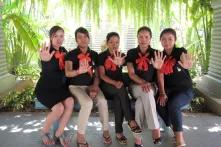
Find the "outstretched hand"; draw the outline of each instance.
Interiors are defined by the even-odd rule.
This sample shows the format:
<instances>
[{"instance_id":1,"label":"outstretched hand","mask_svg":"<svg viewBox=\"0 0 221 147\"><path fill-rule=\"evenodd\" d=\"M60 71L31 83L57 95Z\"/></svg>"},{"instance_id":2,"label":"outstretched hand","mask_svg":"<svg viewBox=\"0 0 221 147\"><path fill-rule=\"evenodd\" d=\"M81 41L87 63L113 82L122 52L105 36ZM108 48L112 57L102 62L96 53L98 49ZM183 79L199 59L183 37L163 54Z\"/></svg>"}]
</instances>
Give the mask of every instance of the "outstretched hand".
<instances>
[{"instance_id":1,"label":"outstretched hand","mask_svg":"<svg viewBox=\"0 0 221 147\"><path fill-rule=\"evenodd\" d=\"M50 54L50 42L46 43L48 42L45 42L40 49L39 54L42 61L46 61L46 62L51 60L51 59L53 56L55 52L56 51L52 51Z\"/></svg>"},{"instance_id":2,"label":"outstretched hand","mask_svg":"<svg viewBox=\"0 0 221 147\"><path fill-rule=\"evenodd\" d=\"M92 67L92 65L91 67L86 59L81 61L80 60L79 67L79 68L77 72L79 73L77 74L82 74L88 72Z\"/></svg>"},{"instance_id":3,"label":"outstretched hand","mask_svg":"<svg viewBox=\"0 0 221 147\"><path fill-rule=\"evenodd\" d=\"M181 65L179 66L181 66L186 69L190 69L192 67L193 63L192 59L190 54L186 53L182 53L182 55L180 57L180 61L177 62Z\"/></svg>"},{"instance_id":4,"label":"outstretched hand","mask_svg":"<svg viewBox=\"0 0 221 147\"><path fill-rule=\"evenodd\" d=\"M122 56L122 53L120 52L114 52L114 59L110 58L111 61L116 65L120 66L124 64L126 55Z\"/></svg>"},{"instance_id":5,"label":"outstretched hand","mask_svg":"<svg viewBox=\"0 0 221 147\"><path fill-rule=\"evenodd\" d=\"M154 68L157 68L155 69L160 70L163 64L166 57L165 55L163 58L163 53L158 51L156 52L154 52L155 59L151 58L151 62Z\"/></svg>"}]
</instances>

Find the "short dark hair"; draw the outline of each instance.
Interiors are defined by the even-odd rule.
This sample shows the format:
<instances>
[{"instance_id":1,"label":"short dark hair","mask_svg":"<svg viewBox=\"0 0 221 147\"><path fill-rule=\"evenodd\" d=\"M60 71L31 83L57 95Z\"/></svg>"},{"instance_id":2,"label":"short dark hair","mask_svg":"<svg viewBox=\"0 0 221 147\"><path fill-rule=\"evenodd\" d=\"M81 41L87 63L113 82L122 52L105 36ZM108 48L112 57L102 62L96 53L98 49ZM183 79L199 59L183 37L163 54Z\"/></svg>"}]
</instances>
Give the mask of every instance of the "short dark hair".
<instances>
[{"instance_id":1,"label":"short dark hair","mask_svg":"<svg viewBox=\"0 0 221 147\"><path fill-rule=\"evenodd\" d=\"M151 39L152 37L152 32L150 28L146 26L143 26L139 28L137 32L137 37L139 33L143 31L145 31L149 32Z\"/></svg>"},{"instance_id":2,"label":"short dark hair","mask_svg":"<svg viewBox=\"0 0 221 147\"><path fill-rule=\"evenodd\" d=\"M75 39L77 39L77 34L80 33L84 34L89 38L90 38L89 35L89 33L87 29L83 27L79 27L79 28L75 30Z\"/></svg>"},{"instance_id":3,"label":"short dark hair","mask_svg":"<svg viewBox=\"0 0 221 147\"><path fill-rule=\"evenodd\" d=\"M160 35L160 40L164 34L168 33L172 34L175 38L176 41L177 37L176 32L174 29L170 28L167 28L163 30Z\"/></svg>"},{"instance_id":4,"label":"short dark hair","mask_svg":"<svg viewBox=\"0 0 221 147\"><path fill-rule=\"evenodd\" d=\"M54 26L50 29L49 34L50 39L53 35L55 33L60 30L64 32L64 29L62 27L58 26Z\"/></svg>"},{"instance_id":5,"label":"short dark hair","mask_svg":"<svg viewBox=\"0 0 221 147\"><path fill-rule=\"evenodd\" d=\"M107 34L106 38L106 42L108 42L109 41L111 37L116 37L120 38L119 34L116 32L111 32Z\"/></svg>"}]
</instances>

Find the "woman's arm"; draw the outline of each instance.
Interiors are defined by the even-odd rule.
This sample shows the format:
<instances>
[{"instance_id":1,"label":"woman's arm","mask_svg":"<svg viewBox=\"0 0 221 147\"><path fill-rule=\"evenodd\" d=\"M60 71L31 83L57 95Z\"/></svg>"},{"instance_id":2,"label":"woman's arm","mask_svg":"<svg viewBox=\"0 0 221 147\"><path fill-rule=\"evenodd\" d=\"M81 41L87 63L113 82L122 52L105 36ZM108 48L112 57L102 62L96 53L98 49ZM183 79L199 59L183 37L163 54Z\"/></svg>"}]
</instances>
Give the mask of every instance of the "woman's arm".
<instances>
[{"instance_id":1,"label":"woman's arm","mask_svg":"<svg viewBox=\"0 0 221 147\"><path fill-rule=\"evenodd\" d=\"M107 76L106 77L104 66L100 65L99 68L99 74L101 79L107 83L112 85L115 86L116 85L116 81L114 80L113 80Z\"/></svg>"},{"instance_id":2,"label":"woman's arm","mask_svg":"<svg viewBox=\"0 0 221 147\"><path fill-rule=\"evenodd\" d=\"M158 104L159 102L161 106L165 106L166 105L167 97L164 86L164 74L159 71L161 70L157 70L157 77L159 92L159 96L157 102Z\"/></svg>"},{"instance_id":3,"label":"woman's arm","mask_svg":"<svg viewBox=\"0 0 221 147\"><path fill-rule=\"evenodd\" d=\"M78 70L73 70L73 65L72 61L65 61L65 73L66 77L74 77L78 75L79 75L79 74Z\"/></svg>"},{"instance_id":4,"label":"woman's arm","mask_svg":"<svg viewBox=\"0 0 221 147\"><path fill-rule=\"evenodd\" d=\"M132 63L127 63L128 73L129 76L135 83L140 84L144 84L146 81L142 79L135 74L134 68Z\"/></svg>"}]
</instances>

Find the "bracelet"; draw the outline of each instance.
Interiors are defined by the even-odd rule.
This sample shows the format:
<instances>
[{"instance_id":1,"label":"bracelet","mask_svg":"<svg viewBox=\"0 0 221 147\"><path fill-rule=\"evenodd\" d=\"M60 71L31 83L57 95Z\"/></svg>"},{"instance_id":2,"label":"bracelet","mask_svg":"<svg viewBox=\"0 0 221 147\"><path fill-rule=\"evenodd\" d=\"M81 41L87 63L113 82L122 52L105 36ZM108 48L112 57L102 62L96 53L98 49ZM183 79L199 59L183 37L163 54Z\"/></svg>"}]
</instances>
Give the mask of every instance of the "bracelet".
<instances>
[{"instance_id":1,"label":"bracelet","mask_svg":"<svg viewBox=\"0 0 221 147\"><path fill-rule=\"evenodd\" d=\"M160 93L159 95L163 96L167 94L165 93Z\"/></svg>"}]
</instances>

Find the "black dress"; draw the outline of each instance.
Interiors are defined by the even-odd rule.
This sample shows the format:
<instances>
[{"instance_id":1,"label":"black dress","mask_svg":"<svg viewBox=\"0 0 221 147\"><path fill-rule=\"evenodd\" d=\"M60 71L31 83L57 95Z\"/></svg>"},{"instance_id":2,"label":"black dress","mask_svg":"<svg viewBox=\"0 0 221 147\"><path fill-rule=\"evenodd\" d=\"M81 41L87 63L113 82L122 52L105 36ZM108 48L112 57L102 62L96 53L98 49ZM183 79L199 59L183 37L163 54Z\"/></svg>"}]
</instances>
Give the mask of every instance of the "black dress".
<instances>
[{"instance_id":1,"label":"black dress","mask_svg":"<svg viewBox=\"0 0 221 147\"><path fill-rule=\"evenodd\" d=\"M68 89L68 86L67 81L65 77L64 68L64 59L67 52L64 47L60 47L59 51L57 51L53 48L50 49L50 52L55 51L56 51L51 60L47 62L43 61L41 61L42 69L40 76L40 78L37 83L36 85L35 92L37 99L44 105L48 108L51 108L58 103L63 101L67 98L70 97L70 93Z\"/></svg>"}]
</instances>

